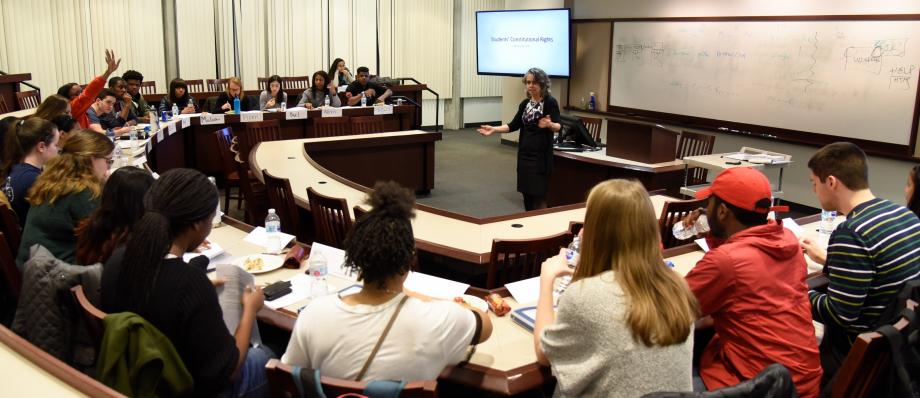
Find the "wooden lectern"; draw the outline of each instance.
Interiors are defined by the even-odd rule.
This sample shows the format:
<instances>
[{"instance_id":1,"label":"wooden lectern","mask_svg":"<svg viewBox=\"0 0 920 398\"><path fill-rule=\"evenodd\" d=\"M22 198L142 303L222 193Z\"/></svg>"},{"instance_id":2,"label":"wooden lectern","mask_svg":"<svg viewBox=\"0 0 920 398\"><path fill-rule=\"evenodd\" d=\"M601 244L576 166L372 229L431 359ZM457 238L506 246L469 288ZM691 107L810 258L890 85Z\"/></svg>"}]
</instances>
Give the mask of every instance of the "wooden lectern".
<instances>
[{"instance_id":1,"label":"wooden lectern","mask_svg":"<svg viewBox=\"0 0 920 398\"><path fill-rule=\"evenodd\" d=\"M0 98L2 96L11 111L21 110L18 103L15 93L20 91L20 82L31 80L32 78L30 73L22 73L20 74L14 74L0 75Z\"/></svg>"},{"instance_id":2,"label":"wooden lectern","mask_svg":"<svg viewBox=\"0 0 920 398\"><path fill-rule=\"evenodd\" d=\"M656 125L607 120L607 145L606 154L610 156L650 164L666 162L675 160L678 132L667 129Z\"/></svg>"},{"instance_id":3,"label":"wooden lectern","mask_svg":"<svg viewBox=\"0 0 920 398\"><path fill-rule=\"evenodd\" d=\"M394 85L390 87L391 91L393 92L393 96L400 96L405 97L419 105L416 109L415 119L412 125L412 129L420 129L422 124L422 92L427 89L427 85L423 84L414 84L412 85Z\"/></svg>"}]
</instances>

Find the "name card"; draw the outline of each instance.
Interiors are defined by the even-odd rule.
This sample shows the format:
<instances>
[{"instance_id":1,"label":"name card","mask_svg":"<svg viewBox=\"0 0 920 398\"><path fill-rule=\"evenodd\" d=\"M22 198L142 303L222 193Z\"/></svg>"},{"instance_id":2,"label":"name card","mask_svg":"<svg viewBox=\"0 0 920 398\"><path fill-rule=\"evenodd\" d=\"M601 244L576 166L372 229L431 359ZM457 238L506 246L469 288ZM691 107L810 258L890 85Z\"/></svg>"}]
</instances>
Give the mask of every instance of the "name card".
<instances>
[{"instance_id":1,"label":"name card","mask_svg":"<svg viewBox=\"0 0 920 398\"><path fill-rule=\"evenodd\" d=\"M262 112L244 112L240 114L240 121L244 123L251 122L259 122L263 121L263 116Z\"/></svg>"},{"instance_id":2,"label":"name card","mask_svg":"<svg viewBox=\"0 0 920 398\"><path fill-rule=\"evenodd\" d=\"M168 135L173 135L176 131L176 124L178 123L170 123L168 126Z\"/></svg>"},{"instance_id":3,"label":"name card","mask_svg":"<svg viewBox=\"0 0 920 398\"><path fill-rule=\"evenodd\" d=\"M200 116L200 125L225 124L225 119L224 114L214 114L204 115L204 114Z\"/></svg>"},{"instance_id":4,"label":"name card","mask_svg":"<svg viewBox=\"0 0 920 398\"><path fill-rule=\"evenodd\" d=\"M322 109L322 117L326 118L327 117L342 117L343 113L342 108L330 107L325 107L323 108Z\"/></svg>"},{"instance_id":5,"label":"name card","mask_svg":"<svg viewBox=\"0 0 920 398\"><path fill-rule=\"evenodd\" d=\"M153 140L148 140L146 144L146 148L145 154L150 154L148 153L152 150L153 144Z\"/></svg>"},{"instance_id":6,"label":"name card","mask_svg":"<svg viewBox=\"0 0 920 398\"><path fill-rule=\"evenodd\" d=\"M182 129L188 128L190 125L190 118L188 117L185 117L181 118L181 125Z\"/></svg>"},{"instance_id":7,"label":"name card","mask_svg":"<svg viewBox=\"0 0 920 398\"><path fill-rule=\"evenodd\" d=\"M393 114L393 106L391 105L377 105L373 106L374 111L373 115L382 115Z\"/></svg>"},{"instance_id":8,"label":"name card","mask_svg":"<svg viewBox=\"0 0 920 398\"><path fill-rule=\"evenodd\" d=\"M159 143L163 141L164 137L164 131L165 130L161 129L159 130L158 130L156 138L157 138L157 141L155 142Z\"/></svg>"},{"instance_id":9,"label":"name card","mask_svg":"<svg viewBox=\"0 0 920 398\"><path fill-rule=\"evenodd\" d=\"M296 107L285 110L285 112L287 121L288 120L308 119L308 110L304 107Z\"/></svg>"}]
</instances>

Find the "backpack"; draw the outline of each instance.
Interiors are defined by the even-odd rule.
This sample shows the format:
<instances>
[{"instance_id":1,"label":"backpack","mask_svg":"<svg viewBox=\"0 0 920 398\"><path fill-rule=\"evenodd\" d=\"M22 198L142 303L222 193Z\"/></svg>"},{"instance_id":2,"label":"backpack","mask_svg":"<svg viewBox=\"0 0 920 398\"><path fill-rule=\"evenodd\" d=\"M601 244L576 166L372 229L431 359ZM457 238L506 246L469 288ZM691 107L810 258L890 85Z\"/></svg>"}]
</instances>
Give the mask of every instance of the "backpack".
<instances>
[{"instance_id":1,"label":"backpack","mask_svg":"<svg viewBox=\"0 0 920 398\"><path fill-rule=\"evenodd\" d=\"M327 398L322 388L320 373L318 369L314 369L294 367L292 374L293 380L301 398ZM361 394L350 393L339 396L339 398L345 397L360 398L398 398L406 383L405 381L385 380L369 381Z\"/></svg>"}]
</instances>

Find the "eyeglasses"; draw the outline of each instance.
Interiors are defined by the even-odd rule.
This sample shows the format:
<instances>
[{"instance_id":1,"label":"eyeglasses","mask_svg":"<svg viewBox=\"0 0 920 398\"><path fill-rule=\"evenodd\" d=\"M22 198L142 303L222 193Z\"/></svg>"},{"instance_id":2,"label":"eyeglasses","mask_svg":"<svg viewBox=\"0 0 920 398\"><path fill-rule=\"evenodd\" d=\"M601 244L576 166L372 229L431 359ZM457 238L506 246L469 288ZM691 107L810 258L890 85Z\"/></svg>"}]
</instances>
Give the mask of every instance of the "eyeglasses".
<instances>
[{"instance_id":1,"label":"eyeglasses","mask_svg":"<svg viewBox=\"0 0 920 398\"><path fill-rule=\"evenodd\" d=\"M97 157L97 159L103 159L105 160L108 167L111 167L114 163L114 159L111 157Z\"/></svg>"}]
</instances>

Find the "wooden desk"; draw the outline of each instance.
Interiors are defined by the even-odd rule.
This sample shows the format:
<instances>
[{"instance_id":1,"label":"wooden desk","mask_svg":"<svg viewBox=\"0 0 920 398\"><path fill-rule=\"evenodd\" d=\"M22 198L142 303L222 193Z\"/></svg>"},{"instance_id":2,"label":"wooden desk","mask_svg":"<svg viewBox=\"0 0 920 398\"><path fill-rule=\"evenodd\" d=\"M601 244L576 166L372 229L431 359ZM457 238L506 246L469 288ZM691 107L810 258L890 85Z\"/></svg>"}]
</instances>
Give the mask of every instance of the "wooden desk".
<instances>
[{"instance_id":1,"label":"wooden desk","mask_svg":"<svg viewBox=\"0 0 920 398\"><path fill-rule=\"evenodd\" d=\"M21 73L19 74L14 74L0 75L0 96L2 96L10 111L14 111L21 110L15 93L21 91L21 83L32 79L31 73ZM48 97L47 93L42 97Z\"/></svg>"},{"instance_id":2,"label":"wooden desk","mask_svg":"<svg viewBox=\"0 0 920 398\"><path fill-rule=\"evenodd\" d=\"M42 397L124 397L121 394L71 367L20 337L0 324L0 370L0 396L13 397L35 396Z\"/></svg>"},{"instance_id":3,"label":"wooden desk","mask_svg":"<svg viewBox=\"0 0 920 398\"><path fill-rule=\"evenodd\" d=\"M548 206L559 206L584 202L590 189L598 183L609 179L620 178L639 180L649 191L665 189L670 196L677 196L684 181L685 170L684 161L678 160L653 164L644 163L608 156L602 150L591 152L572 152L554 151L553 171L550 177L547 199Z\"/></svg>"}]
</instances>

